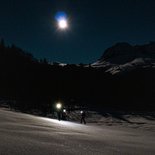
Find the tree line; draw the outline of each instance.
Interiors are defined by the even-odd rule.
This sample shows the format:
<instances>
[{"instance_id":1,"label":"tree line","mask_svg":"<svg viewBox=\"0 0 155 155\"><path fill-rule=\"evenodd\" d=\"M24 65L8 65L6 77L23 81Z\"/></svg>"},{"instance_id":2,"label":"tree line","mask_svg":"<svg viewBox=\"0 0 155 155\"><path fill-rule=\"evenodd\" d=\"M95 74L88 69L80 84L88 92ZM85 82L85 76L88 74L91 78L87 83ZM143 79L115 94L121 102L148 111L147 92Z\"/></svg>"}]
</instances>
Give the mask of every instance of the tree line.
<instances>
[{"instance_id":1,"label":"tree line","mask_svg":"<svg viewBox=\"0 0 155 155\"><path fill-rule=\"evenodd\" d=\"M46 59L44 59L41 61L33 57L33 55L13 45L9 47L5 45L4 40L1 40L0 45L0 98L10 100L10 106L24 111L35 109L42 111L45 115L53 110L54 105L56 101L62 101L65 106L70 106L75 105L84 106L101 111L108 109L136 110L150 110L155 109L155 69L151 68L138 68L132 71L128 72L118 75L113 75L104 72L104 68L99 68L97 69L90 66L86 67L82 65L77 66L73 65L60 66L56 64L52 65L48 63Z\"/></svg>"}]
</instances>

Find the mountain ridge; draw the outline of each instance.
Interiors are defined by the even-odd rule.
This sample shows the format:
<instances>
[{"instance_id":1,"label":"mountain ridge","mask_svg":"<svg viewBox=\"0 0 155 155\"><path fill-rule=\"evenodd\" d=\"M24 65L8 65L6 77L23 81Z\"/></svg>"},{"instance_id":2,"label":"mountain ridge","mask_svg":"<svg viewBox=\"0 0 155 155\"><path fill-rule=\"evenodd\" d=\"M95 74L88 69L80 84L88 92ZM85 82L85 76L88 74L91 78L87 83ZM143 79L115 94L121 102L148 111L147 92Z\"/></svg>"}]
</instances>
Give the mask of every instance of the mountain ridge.
<instances>
[{"instance_id":1,"label":"mountain ridge","mask_svg":"<svg viewBox=\"0 0 155 155\"><path fill-rule=\"evenodd\" d=\"M91 64L92 67L97 68L103 68L107 71L105 72L109 72L113 74L119 73L123 71L133 70L134 69L138 67L151 67L155 68L155 42L150 42L149 44L139 45L130 45L129 43L123 42L122 43L118 43L114 45L106 50L105 51L101 57L97 62Z\"/></svg>"}]
</instances>

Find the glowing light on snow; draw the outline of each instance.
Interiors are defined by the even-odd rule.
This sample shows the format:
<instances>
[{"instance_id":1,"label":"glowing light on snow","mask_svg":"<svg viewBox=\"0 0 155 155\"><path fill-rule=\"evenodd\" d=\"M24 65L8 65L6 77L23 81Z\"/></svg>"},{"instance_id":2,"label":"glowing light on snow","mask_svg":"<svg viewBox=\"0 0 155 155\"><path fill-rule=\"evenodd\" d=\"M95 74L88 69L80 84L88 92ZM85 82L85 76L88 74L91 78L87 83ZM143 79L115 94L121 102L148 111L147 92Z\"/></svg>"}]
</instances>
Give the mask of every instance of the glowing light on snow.
<instances>
[{"instance_id":1,"label":"glowing light on snow","mask_svg":"<svg viewBox=\"0 0 155 155\"><path fill-rule=\"evenodd\" d=\"M65 126L69 128L81 129L81 125L82 127L83 125L76 123L65 121L62 120L60 121L56 119L44 118L40 118L43 120L44 120L46 124L51 125L51 123L54 123L58 125Z\"/></svg>"}]
</instances>

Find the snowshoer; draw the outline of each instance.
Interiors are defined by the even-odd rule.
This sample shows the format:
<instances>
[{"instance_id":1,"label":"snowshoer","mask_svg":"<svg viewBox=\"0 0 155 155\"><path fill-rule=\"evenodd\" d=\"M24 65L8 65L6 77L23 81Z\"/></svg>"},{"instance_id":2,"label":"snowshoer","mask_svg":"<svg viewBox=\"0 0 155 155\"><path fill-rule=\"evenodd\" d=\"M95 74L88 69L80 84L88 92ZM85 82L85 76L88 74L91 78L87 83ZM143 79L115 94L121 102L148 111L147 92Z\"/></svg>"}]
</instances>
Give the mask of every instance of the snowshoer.
<instances>
[{"instance_id":1,"label":"snowshoer","mask_svg":"<svg viewBox=\"0 0 155 155\"><path fill-rule=\"evenodd\" d=\"M86 124L86 123L85 119L86 115L85 111L81 111L81 125L82 123Z\"/></svg>"}]
</instances>

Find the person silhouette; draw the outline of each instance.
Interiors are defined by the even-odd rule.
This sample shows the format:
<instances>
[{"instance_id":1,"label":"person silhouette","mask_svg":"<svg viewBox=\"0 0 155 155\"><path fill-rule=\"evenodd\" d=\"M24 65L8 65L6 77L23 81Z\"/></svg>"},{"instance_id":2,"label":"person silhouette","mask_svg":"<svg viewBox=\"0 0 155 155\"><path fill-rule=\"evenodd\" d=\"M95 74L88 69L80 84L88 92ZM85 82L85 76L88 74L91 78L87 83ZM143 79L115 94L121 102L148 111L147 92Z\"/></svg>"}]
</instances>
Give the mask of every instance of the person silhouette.
<instances>
[{"instance_id":1,"label":"person silhouette","mask_svg":"<svg viewBox=\"0 0 155 155\"><path fill-rule=\"evenodd\" d=\"M85 111L81 111L81 125L82 123L86 124L86 123L85 119L86 115Z\"/></svg>"},{"instance_id":2,"label":"person silhouette","mask_svg":"<svg viewBox=\"0 0 155 155\"><path fill-rule=\"evenodd\" d=\"M61 111L58 111L57 114L59 122L61 119Z\"/></svg>"}]
</instances>

